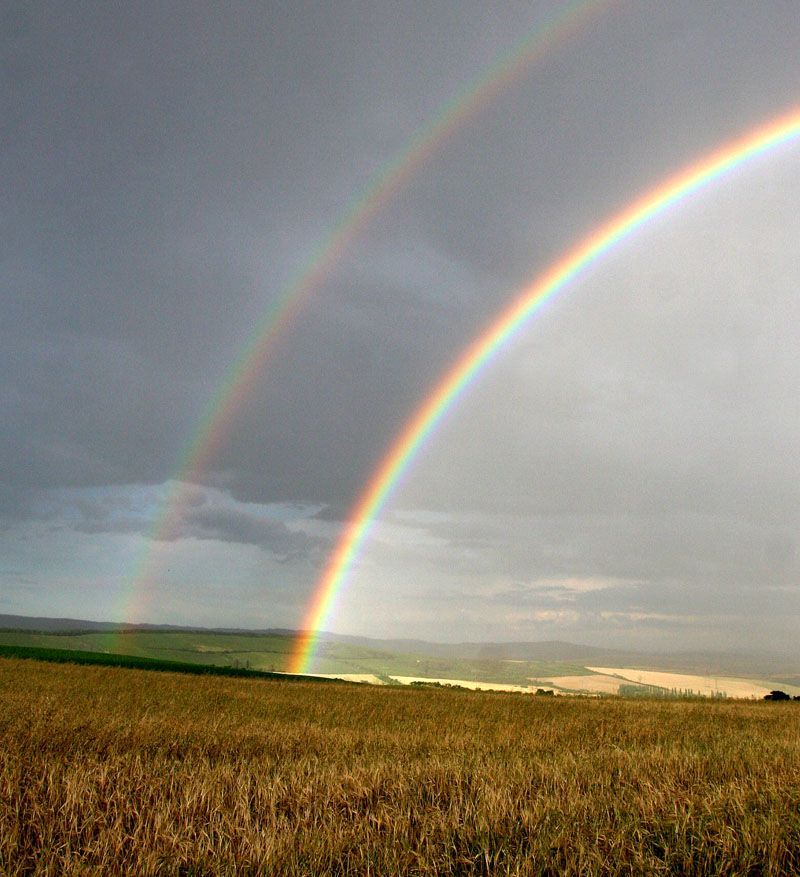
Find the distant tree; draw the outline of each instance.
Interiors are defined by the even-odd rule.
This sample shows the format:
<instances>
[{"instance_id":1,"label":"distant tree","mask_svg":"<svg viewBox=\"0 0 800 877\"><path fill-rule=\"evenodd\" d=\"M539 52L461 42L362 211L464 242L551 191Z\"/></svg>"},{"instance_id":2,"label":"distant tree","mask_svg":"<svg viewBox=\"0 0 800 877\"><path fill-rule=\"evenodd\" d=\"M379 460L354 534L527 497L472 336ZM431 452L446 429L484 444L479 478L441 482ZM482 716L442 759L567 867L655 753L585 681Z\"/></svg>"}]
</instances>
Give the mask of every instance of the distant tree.
<instances>
[{"instance_id":1,"label":"distant tree","mask_svg":"<svg viewBox=\"0 0 800 877\"><path fill-rule=\"evenodd\" d=\"M781 690L773 690L768 694L764 696L764 700L779 701L787 701L792 699L790 695Z\"/></svg>"}]
</instances>

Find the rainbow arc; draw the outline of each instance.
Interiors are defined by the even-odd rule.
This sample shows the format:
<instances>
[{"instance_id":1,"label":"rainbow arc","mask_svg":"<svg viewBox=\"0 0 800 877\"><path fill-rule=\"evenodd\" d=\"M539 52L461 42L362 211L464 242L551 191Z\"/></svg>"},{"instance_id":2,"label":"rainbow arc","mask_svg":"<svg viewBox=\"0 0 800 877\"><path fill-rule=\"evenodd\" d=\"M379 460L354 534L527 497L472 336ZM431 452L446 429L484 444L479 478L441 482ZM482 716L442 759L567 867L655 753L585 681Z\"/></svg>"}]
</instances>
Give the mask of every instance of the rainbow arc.
<instances>
[{"instance_id":1,"label":"rainbow arc","mask_svg":"<svg viewBox=\"0 0 800 877\"><path fill-rule=\"evenodd\" d=\"M329 623L351 568L366 540L372 526L424 444L477 377L544 305L619 244L648 223L741 166L800 136L800 108L794 110L752 130L717 149L667 179L603 222L536 277L490 324L486 330L473 340L436 384L393 441L359 498L316 586L294 645L290 666L290 672L309 672L319 634Z\"/></svg>"}]
</instances>

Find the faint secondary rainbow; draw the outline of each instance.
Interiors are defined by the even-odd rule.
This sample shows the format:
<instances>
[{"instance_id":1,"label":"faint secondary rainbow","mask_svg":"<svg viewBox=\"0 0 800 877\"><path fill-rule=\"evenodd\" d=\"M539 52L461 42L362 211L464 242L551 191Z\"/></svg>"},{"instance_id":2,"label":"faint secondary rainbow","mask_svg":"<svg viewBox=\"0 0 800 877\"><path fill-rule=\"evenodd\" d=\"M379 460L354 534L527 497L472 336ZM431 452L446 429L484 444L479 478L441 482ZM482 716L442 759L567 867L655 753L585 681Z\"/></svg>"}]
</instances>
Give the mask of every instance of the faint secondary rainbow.
<instances>
[{"instance_id":1,"label":"faint secondary rainbow","mask_svg":"<svg viewBox=\"0 0 800 877\"><path fill-rule=\"evenodd\" d=\"M340 219L302 265L253 330L243 350L227 369L192 437L181 454L172 485L157 504L143 552L128 577L121 614L122 620L141 619L158 564L151 544L166 540L180 525L180 510L195 483L206 473L279 342L311 296L373 218L438 148L537 62L582 31L599 14L614 4L615 0L573 0L560 7L557 15L540 25L477 74L376 173L343 212Z\"/></svg>"},{"instance_id":2,"label":"faint secondary rainbow","mask_svg":"<svg viewBox=\"0 0 800 877\"><path fill-rule=\"evenodd\" d=\"M501 351L504 346L548 300L567 287L577 276L645 224L682 200L753 158L759 156L800 135L800 109L796 109L728 143L670 177L609 218L535 278L462 353L407 422L389 448L351 512L349 520L317 584L295 643L290 664L290 672L308 672L320 633L329 622L348 573L373 524L424 443L484 367Z\"/></svg>"}]
</instances>

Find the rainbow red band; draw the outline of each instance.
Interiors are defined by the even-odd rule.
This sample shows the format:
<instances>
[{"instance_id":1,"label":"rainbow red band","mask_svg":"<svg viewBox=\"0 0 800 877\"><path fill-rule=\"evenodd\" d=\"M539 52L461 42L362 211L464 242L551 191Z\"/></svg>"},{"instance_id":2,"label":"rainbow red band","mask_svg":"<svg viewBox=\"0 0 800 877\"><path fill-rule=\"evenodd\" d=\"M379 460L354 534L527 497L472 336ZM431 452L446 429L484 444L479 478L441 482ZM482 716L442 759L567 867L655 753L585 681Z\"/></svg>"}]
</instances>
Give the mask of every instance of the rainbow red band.
<instances>
[{"instance_id":1,"label":"rainbow red band","mask_svg":"<svg viewBox=\"0 0 800 877\"><path fill-rule=\"evenodd\" d=\"M328 624L351 567L373 524L416 455L442 419L487 364L547 301L564 289L581 273L650 220L732 170L800 135L800 110L795 109L723 146L669 178L608 219L537 277L463 352L408 421L390 447L352 511L348 522L317 584L293 650L289 668L291 672L308 672L320 633Z\"/></svg>"}]
</instances>

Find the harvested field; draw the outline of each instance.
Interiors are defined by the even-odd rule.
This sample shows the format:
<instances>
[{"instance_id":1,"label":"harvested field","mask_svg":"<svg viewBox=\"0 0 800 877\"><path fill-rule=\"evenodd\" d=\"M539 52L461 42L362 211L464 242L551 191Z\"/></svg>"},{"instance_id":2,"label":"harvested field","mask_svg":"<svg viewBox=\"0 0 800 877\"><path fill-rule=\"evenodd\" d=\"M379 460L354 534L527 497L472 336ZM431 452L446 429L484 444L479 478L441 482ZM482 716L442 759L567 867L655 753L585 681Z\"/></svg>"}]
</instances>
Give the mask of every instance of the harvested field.
<instances>
[{"instance_id":1,"label":"harvested field","mask_svg":"<svg viewBox=\"0 0 800 877\"><path fill-rule=\"evenodd\" d=\"M0 663L0 867L3 876L32 875L478 875L791 874L800 871L800 703L557 698L403 687L221 678L4 659Z\"/></svg>"},{"instance_id":2,"label":"harvested field","mask_svg":"<svg viewBox=\"0 0 800 877\"><path fill-rule=\"evenodd\" d=\"M618 677L629 682L655 686L670 690L693 692L705 696L724 695L734 698L761 699L771 688L750 679L716 676L705 676L642 670L631 668L586 667L591 671Z\"/></svg>"},{"instance_id":3,"label":"harvested field","mask_svg":"<svg viewBox=\"0 0 800 877\"><path fill-rule=\"evenodd\" d=\"M620 684L625 684L620 678L596 673L577 676L564 676L547 678L542 680L543 683L548 683L562 689L591 693L618 694Z\"/></svg>"}]
</instances>

